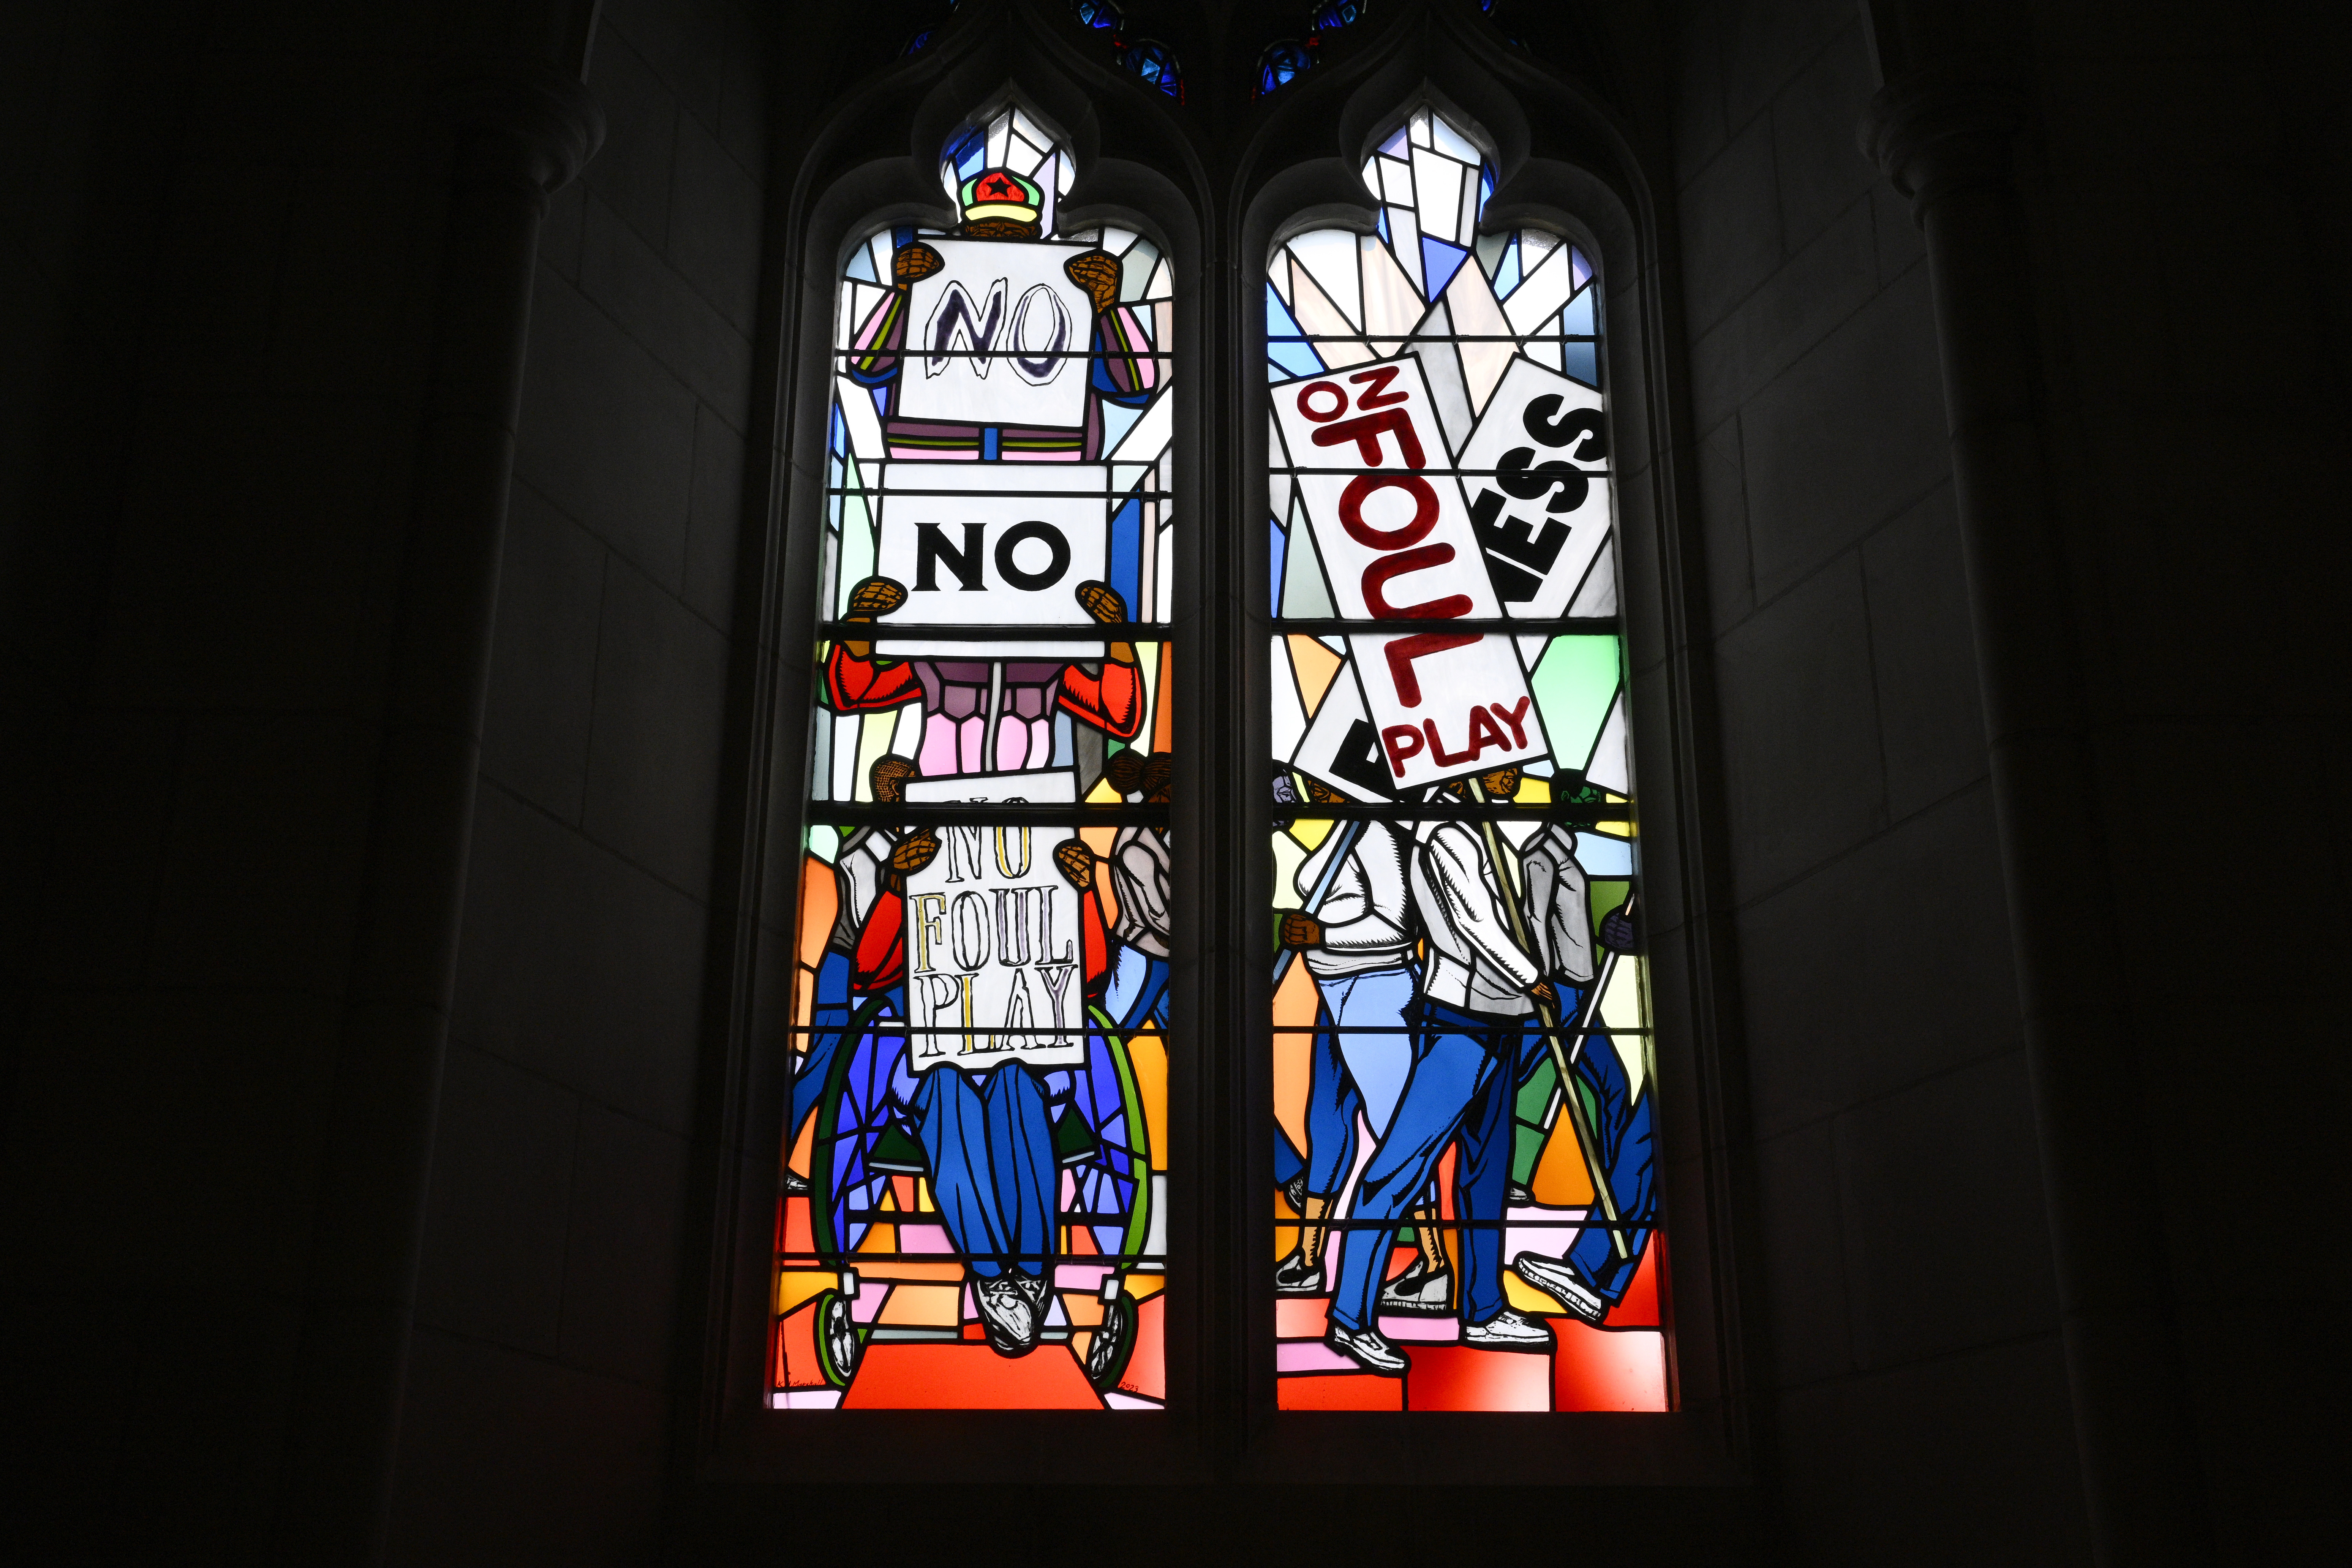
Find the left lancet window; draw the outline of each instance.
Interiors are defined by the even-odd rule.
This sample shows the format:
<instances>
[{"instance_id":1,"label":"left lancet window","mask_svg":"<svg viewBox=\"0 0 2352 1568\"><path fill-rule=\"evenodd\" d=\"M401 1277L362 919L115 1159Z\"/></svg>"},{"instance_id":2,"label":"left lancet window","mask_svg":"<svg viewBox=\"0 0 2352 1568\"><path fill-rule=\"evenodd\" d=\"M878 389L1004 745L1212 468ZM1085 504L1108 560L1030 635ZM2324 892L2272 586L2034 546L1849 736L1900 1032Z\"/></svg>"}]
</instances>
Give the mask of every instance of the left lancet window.
<instances>
[{"instance_id":1,"label":"left lancet window","mask_svg":"<svg viewBox=\"0 0 2352 1568\"><path fill-rule=\"evenodd\" d=\"M807 836L801 879L788 1157L777 1233L772 1402L780 1407L1155 1408L1161 1403L1169 949L1171 442L1171 270L1151 240L1113 226L1063 229L1056 209L1075 170L1068 153L1021 110L1009 107L949 139L940 174L961 219L953 228L886 227L852 251L837 285Z\"/></svg>"}]
</instances>

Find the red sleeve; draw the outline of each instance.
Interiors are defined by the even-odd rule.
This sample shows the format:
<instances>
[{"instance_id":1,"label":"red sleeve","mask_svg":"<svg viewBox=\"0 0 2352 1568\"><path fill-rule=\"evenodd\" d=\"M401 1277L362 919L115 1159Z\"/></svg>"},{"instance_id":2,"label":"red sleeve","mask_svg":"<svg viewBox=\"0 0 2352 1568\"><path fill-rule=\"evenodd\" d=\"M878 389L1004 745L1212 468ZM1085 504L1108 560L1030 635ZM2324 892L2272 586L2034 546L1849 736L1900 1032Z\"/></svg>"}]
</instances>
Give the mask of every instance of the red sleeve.
<instances>
[{"instance_id":1,"label":"red sleeve","mask_svg":"<svg viewBox=\"0 0 2352 1568\"><path fill-rule=\"evenodd\" d=\"M825 676L828 706L837 713L885 710L897 707L920 695L921 684L911 663L856 658L848 653L844 644L835 642L827 659Z\"/></svg>"},{"instance_id":2,"label":"red sleeve","mask_svg":"<svg viewBox=\"0 0 2352 1568\"><path fill-rule=\"evenodd\" d=\"M1061 676L1058 704L1085 721L1119 740L1131 741L1139 733L1143 720L1140 679L1137 666L1105 661L1100 677L1089 675L1077 664L1069 665Z\"/></svg>"},{"instance_id":3,"label":"red sleeve","mask_svg":"<svg viewBox=\"0 0 2352 1568\"><path fill-rule=\"evenodd\" d=\"M1080 920L1083 940L1083 955L1086 967L1085 990L1090 999L1098 1000L1107 990L1109 974L1108 938L1096 890L1090 888L1082 893Z\"/></svg>"},{"instance_id":4,"label":"red sleeve","mask_svg":"<svg viewBox=\"0 0 2352 1568\"><path fill-rule=\"evenodd\" d=\"M877 900L859 934L854 963L856 984L861 990L872 991L898 984L905 976L904 916L905 898L897 890L887 890Z\"/></svg>"}]
</instances>

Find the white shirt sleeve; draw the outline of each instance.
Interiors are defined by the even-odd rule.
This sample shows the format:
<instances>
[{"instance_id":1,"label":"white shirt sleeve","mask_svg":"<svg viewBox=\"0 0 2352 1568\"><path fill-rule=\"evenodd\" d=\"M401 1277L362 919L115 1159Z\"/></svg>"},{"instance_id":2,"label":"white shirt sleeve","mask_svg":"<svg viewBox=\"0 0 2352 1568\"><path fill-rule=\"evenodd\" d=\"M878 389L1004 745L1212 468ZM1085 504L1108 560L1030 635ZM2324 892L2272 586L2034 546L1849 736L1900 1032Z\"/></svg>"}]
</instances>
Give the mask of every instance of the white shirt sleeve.
<instances>
[{"instance_id":1,"label":"white shirt sleeve","mask_svg":"<svg viewBox=\"0 0 2352 1568\"><path fill-rule=\"evenodd\" d=\"M1431 882L1442 907L1435 914L1477 955L1520 990L1530 988L1541 978L1541 971L1512 937L1485 874L1484 856L1465 828L1451 824L1435 833L1424 850Z\"/></svg>"}]
</instances>

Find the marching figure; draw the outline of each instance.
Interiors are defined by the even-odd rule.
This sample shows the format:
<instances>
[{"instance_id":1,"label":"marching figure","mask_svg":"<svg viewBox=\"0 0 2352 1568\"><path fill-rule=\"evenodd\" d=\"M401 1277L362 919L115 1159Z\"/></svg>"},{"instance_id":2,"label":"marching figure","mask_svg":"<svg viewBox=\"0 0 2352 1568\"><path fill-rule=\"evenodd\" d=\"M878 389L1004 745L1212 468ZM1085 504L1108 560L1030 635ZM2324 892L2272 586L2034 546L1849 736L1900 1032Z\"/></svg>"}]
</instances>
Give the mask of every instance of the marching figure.
<instances>
[{"instance_id":1,"label":"marching figure","mask_svg":"<svg viewBox=\"0 0 2352 1568\"><path fill-rule=\"evenodd\" d=\"M1511 1263L1512 1271L1596 1327L1624 1293L1646 1247L1655 1206L1650 1097L1634 1098L1623 1059L1609 1035L1590 1032L1565 1037L1572 1071L1591 1098L1597 1158L1626 1232L1627 1246L1620 1252L1603 1225L1588 1225L1560 1258L1523 1251ZM1574 832L1555 821L1532 840L1524 855L1527 911L1548 972L1559 992L1562 1017L1590 1026L1597 1015L1597 1000L1618 955L1637 950L1638 935L1629 904L1603 919L1599 940L1612 956L1596 971L1587 878L1576 858Z\"/></svg>"},{"instance_id":2,"label":"marching figure","mask_svg":"<svg viewBox=\"0 0 2352 1568\"><path fill-rule=\"evenodd\" d=\"M1117 923L1111 933L1116 948L1105 1006L1123 1034L1131 1034L1149 1021L1166 1028L1171 921L1170 903L1171 861L1165 829L1130 823L1118 828L1108 861L1118 909ZM1105 775L1122 796L1140 793L1147 804L1166 805L1170 796L1173 760L1165 752L1147 756L1124 749L1108 759Z\"/></svg>"},{"instance_id":3,"label":"marching figure","mask_svg":"<svg viewBox=\"0 0 2352 1568\"><path fill-rule=\"evenodd\" d=\"M886 889L898 834L886 825L871 824L860 827L839 847L833 869L836 883L837 913L816 974L809 1046L795 1066L787 1146L791 1146L823 1094L829 1069L862 996L851 987L859 935ZM903 784L918 769L905 757L886 753L869 769L870 790L877 804L894 805L903 801ZM787 1173L787 1192L805 1192L806 1179Z\"/></svg>"},{"instance_id":4,"label":"marching figure","mask_svg":"<svg viewBox=\"0 0 2352 1568\"><path fill-rule=\"evenodd\" d=\"M1514 940L1504 891L1476 835L1462 822L1420 824L1409 885L1431 950L1416 1019L1422 1030L1412 1066L1389 1129L1365 1167L1348 1217L1374 1237L1386 1236L1431 1177L1448 1142L1461 1140L1455 1181L1464 1229L1463 1342L1480 1348L1541 1352L1552 1343L1549 1328L1509 1307L1501 1286L1500 1248L1510 1153L1510 1100L1525 1051L1541 1048L1529 1026L1537 1004L1555 999L1537 961ZM1375 1245L1346 1249L1331 1307L1327 1343L1371 1372L1402 1376L1410 1362L1376 1327L1373 1315L1387 1248ZM1518 789L1516 768L1491 772L1480 780L1487 797L1507 801ZM1444 786L1446 798L1466 798L1464 783Z\"/></svg>"},{"instance_id":5,"label":"marching figure","mask_svg":"<svg viewBox=\"0 0 2352 1568\"><path fill-rule=\"evenodd\" d=\"M1354 1163L1358 1112L1377 1140L1387 1131L1412 1065L1411 1010L1417 977L1410 960L1411 925L1407 868L1410 843L1394 825L1369 821L1339 825L1297 872L1296 884L1303 899L1324 889L1315 912L1286 911L1278 927L1282 944L1299 952L1317 987L1318 1003L1309 1078L1307 1166L1300 1201L1300 1245L1276 1268L1276 1289L1283 1294L1320 1294L1324 1286L1323 1249L1332 1206ZM1424 1248L1422 1273L1436 1278L1443 1300L1444 1253ZM1317 804L1333 804L1345 798L1308 777L1307 794ZM1366 1237L1364 1245L1385 1256L1384 1238Z\"/></svg>"}]
</instances>

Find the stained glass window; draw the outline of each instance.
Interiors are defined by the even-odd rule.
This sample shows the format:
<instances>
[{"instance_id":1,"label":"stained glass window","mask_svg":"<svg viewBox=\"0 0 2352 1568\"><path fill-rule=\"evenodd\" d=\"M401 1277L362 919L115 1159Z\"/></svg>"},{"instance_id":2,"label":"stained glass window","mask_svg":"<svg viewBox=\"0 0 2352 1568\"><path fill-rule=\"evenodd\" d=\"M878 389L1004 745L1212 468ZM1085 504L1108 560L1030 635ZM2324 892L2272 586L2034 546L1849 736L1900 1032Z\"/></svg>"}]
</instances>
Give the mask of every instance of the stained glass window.
<instances>
[{"instance_id":1,"label":"stained glass window","mask_svg":"<svg viewBox=\"0 0 2352 1568\"><path fill-rule=\"evenodd\" d=\"M1650 1053L1597 279L1579 245L1536 228L1481 233L1490 166L1463 130L1424 108L1378 147L1362 172L1381 205L1376 235L1322 229L1293 238L1272 258L1266 300L1270 421L1272 891L1280 950L1272 962L1277 1392L1282 1409L1664 1409Z\"/></svg>"},{"instance_id":2,"label":"stained glass window","mask_svg":"<svg viewBox=\"0 0 2352 1568\"><path fill-rule=\"evenodd\" d=\"M781 1407L1155 1408L1163 1400L1169 942L1171 542L1180 517L1170 489L1171 273L1152 241L1120 227L1063 228L1056 209L1075 166L1044 127L1011 107L950 137L940 169L958 226L878 229L853 251L837 283L808 822L797 930L793 1083L776 1244L772 1401Z\"/></svg>"}]
</instances>

